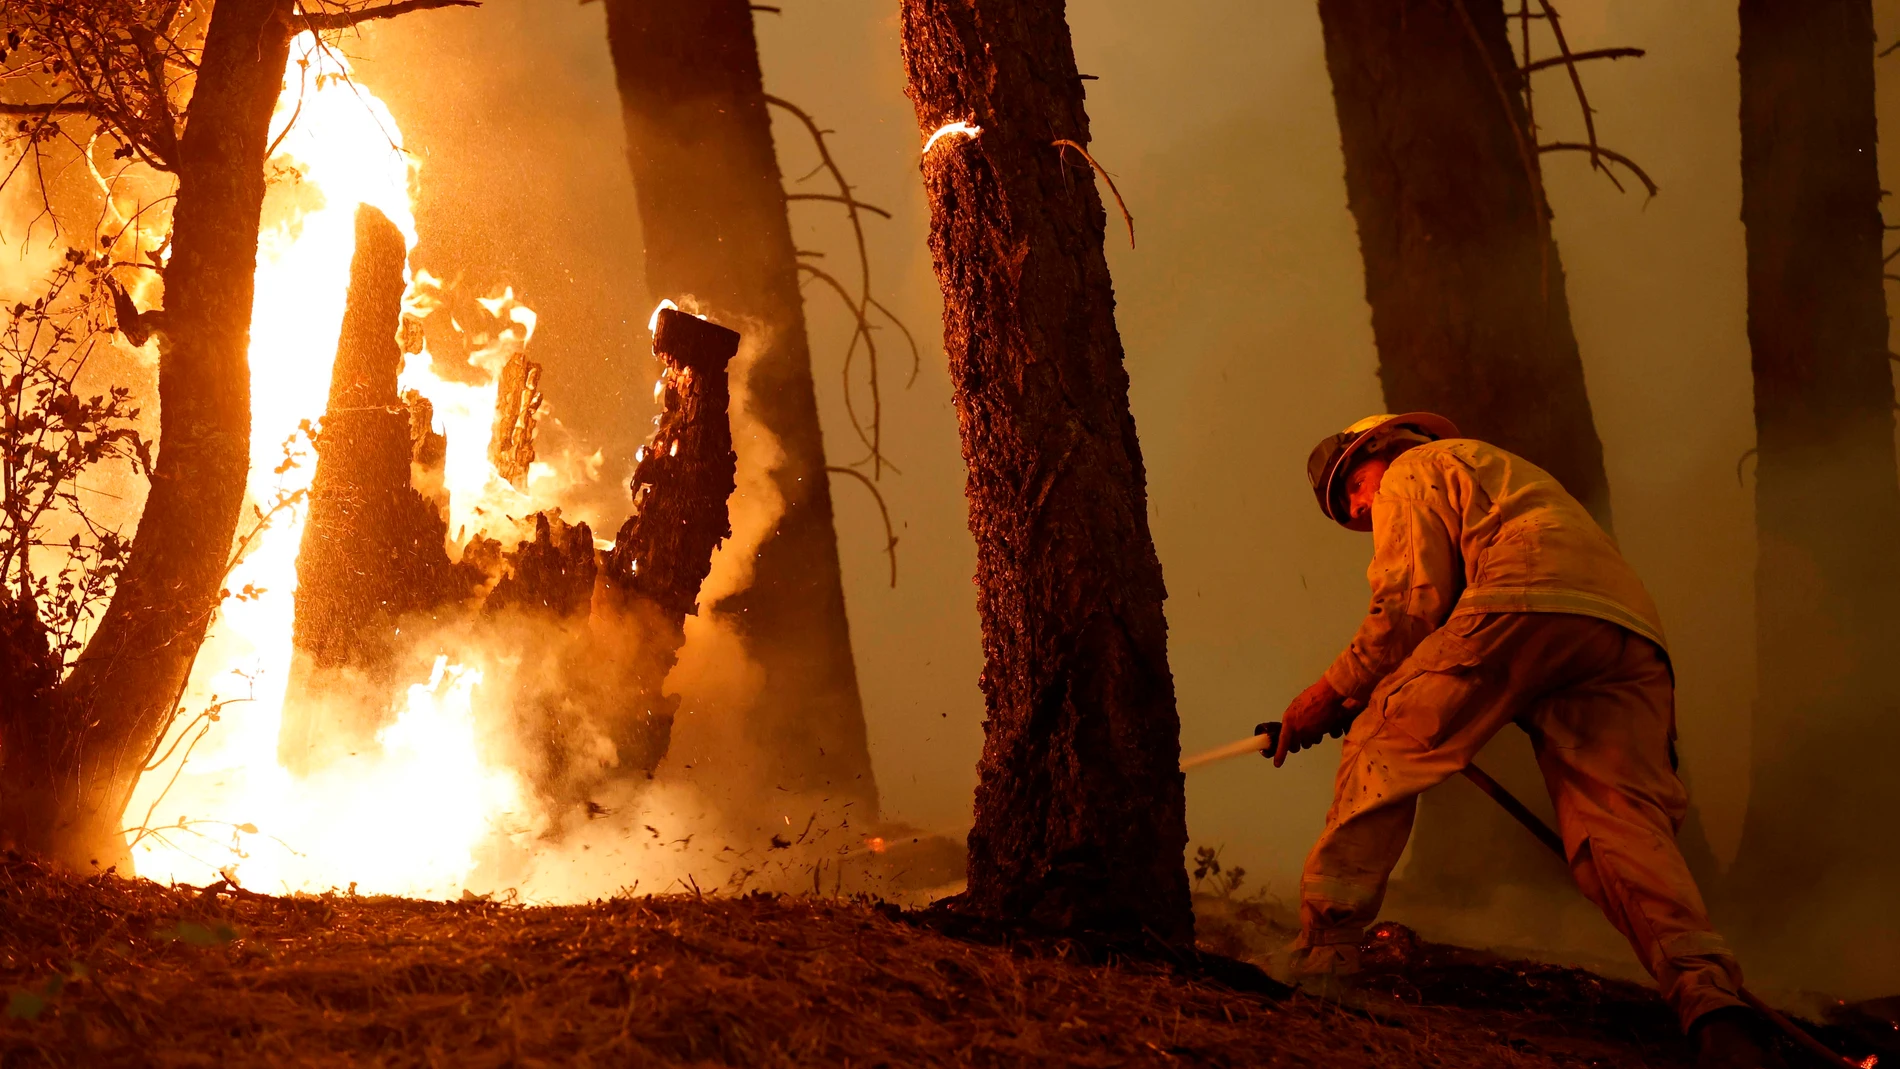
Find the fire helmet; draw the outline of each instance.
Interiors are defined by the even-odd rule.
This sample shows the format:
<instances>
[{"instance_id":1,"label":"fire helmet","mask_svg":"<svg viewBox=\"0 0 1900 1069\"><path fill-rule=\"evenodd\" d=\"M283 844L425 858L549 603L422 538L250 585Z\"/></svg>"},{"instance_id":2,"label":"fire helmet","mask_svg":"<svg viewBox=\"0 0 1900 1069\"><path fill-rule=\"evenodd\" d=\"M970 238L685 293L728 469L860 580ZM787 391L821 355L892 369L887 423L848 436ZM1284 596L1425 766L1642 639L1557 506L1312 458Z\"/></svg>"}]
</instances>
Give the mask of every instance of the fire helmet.
<instances>
[{"instance_id":1,"label":"fire helmet","mask_svg":"<svg viewBox=\"0 0 1900 1069\"><path fill-rule=\"evenodd\" d=\"M1357 461L1373 452L1397 430L1410 431L1434 440L1461 437L1458 427L1444 417L1430 412L1414 412L1401 415L1385 414L1369 416L1322 440L1313 450L1307 463L1307 473L1322 514L1349 529L1366 530L1370 527L1353 525L1347 503L1347 477Z\"/></svg>"}]
</instances>

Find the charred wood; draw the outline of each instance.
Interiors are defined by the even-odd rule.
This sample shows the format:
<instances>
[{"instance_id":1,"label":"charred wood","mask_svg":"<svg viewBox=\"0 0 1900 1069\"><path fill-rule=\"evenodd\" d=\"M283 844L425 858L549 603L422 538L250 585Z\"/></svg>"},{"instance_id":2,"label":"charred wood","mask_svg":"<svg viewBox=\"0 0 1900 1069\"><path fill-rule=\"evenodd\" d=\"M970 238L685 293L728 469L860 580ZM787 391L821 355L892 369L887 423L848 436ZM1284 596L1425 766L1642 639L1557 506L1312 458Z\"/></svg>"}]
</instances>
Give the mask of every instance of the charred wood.
<instances>
[{"instance_id":1,"label":"charred wood","mask_svg":"<svg viewBox=\"0 0 1900 1069\"><path fill-rule=\"evenodd\" d=\"M411 487L432 503L446 522L449 500L446 482L446 435L433 430L434 414L433 404L417 390L410 389L402 394L402 400L408 409L411 447Z\"/></svg>"},{"instance_id":2,"label":"charred wood","mask_svg":"<svg viewBox=\"0 0 1900 1069\"><path fill-rule=\"evenodd\" d=\"M502 368L497 386L496 410L489 450L491 460L497 472L510 483L521 486L535 458L535 435L543 399L540 389L542 365L528 359L524 351L515 351Z\"/></svg>"},{"instance_id":3,"label":"charred wood","mask_svg":"<svg viewBox=\"0 0 1900 1069\"><path fill-rule=\"evenodd\" d=\"M697 612L698 592L710 569L711 552L731 533L727 501L735 488L736 456L733 450L728 411L730 400L727 367L739 347L739 334L671 308L658 313L653 350L662 363L661 384L664 408L658 426L640 452L631 485L633 513L619 530L606 570L607 583L621 598L647 598L669 614L680 617Z\"/></svg>"},{"instance_id":4,"label":"charred wood","mask_svg":"<svg viewBox=\"0 0 1900 1069\"><path fill-rule=\"evenodd\" d=\"M562 620L587 616L595 587L598 565L592 532L587 524L568 525L556 514L536 513L533 518L535 528L533 540L521 542L515 551L500 556L501 577L484 601L484 612L490 615L510 611L549 615Z\"/></svg>"},{"instance_id":5,"label":"charred wood","mask_svg":"<svg viewBox=\"0 0 1900 1069\"><path fill-rule=\"evenodd\" d=\"M694 3L606 0L607 31L628 137L628 158L646 246L646 281L654 296L691 294L702 311L723 322L748 324L748 410L778 442L784 457L769 474L784 510L758 551L749 588L723 599L720 609L738 623L773 698L746 711L748 733L775 764L762 774L776 785L852 797L863 814L877 804L844 598L826 460L813 381L797 259L764 93L751 7L745 0L700 0Z\"/></svg>"},{"instance_id":6,"label":"charred wood","mask_svg":"<svg viewBox=\"0 0 1900 1069\"><path fill-rule=\"evenodd\" d=\"M713 551L731 532L727 501L735 488L736 461L730 430L728 365L739 349L739 333L669 308L659 313L654 338L654 354L660 359L664 408L657 427L641 450L632 482L633 513L621 527L603 567L603 613L641 640L623 647L617 664L626 684L612 732L623 772L635 768L650 773L666 752L677 699L663 694L662 687L677 658L685 615L697 613L700 588L709 572Z\"/></svg>"}]
</instances>

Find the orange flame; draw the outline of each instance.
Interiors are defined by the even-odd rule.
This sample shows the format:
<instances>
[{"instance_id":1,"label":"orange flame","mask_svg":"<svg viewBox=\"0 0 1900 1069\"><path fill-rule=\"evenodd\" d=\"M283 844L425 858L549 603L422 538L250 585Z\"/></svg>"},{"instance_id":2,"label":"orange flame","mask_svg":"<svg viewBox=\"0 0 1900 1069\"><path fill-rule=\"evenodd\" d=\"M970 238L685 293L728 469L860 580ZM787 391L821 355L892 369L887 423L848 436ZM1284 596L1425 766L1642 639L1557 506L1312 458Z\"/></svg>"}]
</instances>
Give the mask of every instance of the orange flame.
<instances>
[{"instance_id":1,"label":"orange flame","mask_svg":"<svg viewBox=\"0 0 1900 1069\"><path fill-rule=\"evenodd\" d=\"M145 775L128 810L136 866L147 877L205 882L225 870L270 891L317 890L353 884L369 892L448 898L461 892L485 843L525 840L534 830L521 778L491 753L477 698L485 673L439 655L427 680L409 686L396 719L378 735L376 750L301 779L277 765L277 739L290 663L296 568L305 512L298 504L282 509L229 579L229 589L258 593L225 602L200 655L183 707L217 709L216 725L194 749L188 737L168 765ZM417 169L386 106L350 79L347 61L306 34L296 40L278 112L279 124L296 116L271 164L294 175L296 206L267 226L260 240L251 340L253 424L250 500L262 511L310 486L314 464L302 428L321 418L344 305L358 202L379 208L414 245L416 234L410 192ZM429 397L448 442L447 474L452 534L478 532L484 516L521 515L557 504L562 481L546 463L534 466L523 492L497 476L486 455L496 390L492 374L532 338L536 316L509 291L483 306L506 325L471 361L492 373L486 385L446 382L433 373L426 353L408 359L400 383ZM432 279L417 275L404 308L426 312ZM287 441L302 457L294 467L281 465Z\"/></svg>"}]
</instances>

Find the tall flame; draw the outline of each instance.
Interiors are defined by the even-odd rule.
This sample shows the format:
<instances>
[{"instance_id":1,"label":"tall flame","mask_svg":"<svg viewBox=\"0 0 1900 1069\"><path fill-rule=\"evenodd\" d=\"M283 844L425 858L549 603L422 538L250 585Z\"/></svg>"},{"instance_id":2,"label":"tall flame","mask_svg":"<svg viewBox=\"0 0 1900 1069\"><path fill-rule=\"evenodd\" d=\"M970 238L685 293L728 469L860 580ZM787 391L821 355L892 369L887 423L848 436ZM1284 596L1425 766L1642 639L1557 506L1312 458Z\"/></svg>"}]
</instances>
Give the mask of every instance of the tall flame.
<instances>
[{"instance_id":1,"label":"tall flame","mask_svg":"<svg viewBox=\"0 0 1900 1069\"><path fill-rule=\"evenodd\" d=\"M415 170L390 111L351 77L347 61L306 34L295 42L275 125L284 137L270 166L288 182L286 218L269 220L260 241L251 334L253 421L249 497L258 515L271 516L228 581L231 591L202 649L164 765L143 777L127 815L136 866L148 878L201 881L222 873L264 890L318 890L347 885L373 892L439 897L461 893L485 842L525 835L525 788L511 768L490 758L474 701L484 673L439 656L428 679L414 682L396 720L377 736L377 749L302 779L279 767L276 748L291 658L297 557L306 515L298 495L309 488L316 461L304 429L321 418L345 302L357 204L379 208L414 246L417 231L410 196ZM485 456L496 386L445 382L432 373L425 353L406 365L401 384L429 396L450 445L446 476L454 531L479 529L480 509L519 515L547 504L515 489L497 476ZM509 293L488 307L509 326L475 359L492 372L532 335L534 316ZM284 466L286 443L297 463Z\"/></svg>"}]
</instances>

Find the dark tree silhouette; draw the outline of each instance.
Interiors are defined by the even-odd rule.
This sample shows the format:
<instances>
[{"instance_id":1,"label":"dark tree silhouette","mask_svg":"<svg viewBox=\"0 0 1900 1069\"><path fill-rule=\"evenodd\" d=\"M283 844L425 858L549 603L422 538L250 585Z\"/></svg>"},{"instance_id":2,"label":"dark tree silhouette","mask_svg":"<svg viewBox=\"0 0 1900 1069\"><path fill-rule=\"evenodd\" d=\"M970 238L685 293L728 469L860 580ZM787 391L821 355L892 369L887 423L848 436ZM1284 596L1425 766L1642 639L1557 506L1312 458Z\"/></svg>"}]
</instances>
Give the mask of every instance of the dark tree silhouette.
<instances>
[{"instance_id":1,"label":"dark tree silhouette","mask_svg":"<svg viewBox=\"0 0 1900 1069\"><path fill-rule=\"evenodd\" d=\"M1570 317L1523 81L1500 0L1323 0L1319 6L1345 161L1349 205L1357 222L1385 402L1389 411L1431 410L1450 417L1463 432L1519 454L1549 471L1607 527L1611 517L1608 485ZM1454 780L1422 798L1411 862L1397 893L1476 905L1501 881L1558 888L1569 882L1565 871L1470 785ZM1535 783L1536 772L1525 753L1520 762L1495 754L1489 760Z\"/></svg>"},{"instance_id":2,"label":"dark tree silhouette","mask_svg":"<svg viewBox=\"0 0 1900 1069\"><path fill-rule=\"evenodd\" d=\"M654 298L694 299L700 311L736 328L761 350L750 365L747 404L783 448L784 460L771 475L784 504L783 515L758 552L751 587L718 605L744 628L749 651L764 669L764 696L749 712L751 735L774 765L763 772L770 786L823 791L874 811L877 803L844 601L822 437L813 385L796 256L772 137L749 7L745 0L666 3L649 0L606 0L608 35L622 100L636 197L646 243L647 287Z\"/></svg>"},{"instance_id":3,"label":"dark tree silhouette","mask_svg":"<svg viewBox=\"0 0 1900 1069\"><path fill-rule=\"evenodd\" d=\"M1056 143L1089 144L1084 100L1061 0L904 0L901 19L909 92L927 141L922 167L931 210L930 248L944 297L945 337L962 437L985 655L986 735L969 844L967 908L1066 929L1146 929L1171 940L1191 937L1177 715L1166 653L1165 590L1147 519L1145 473L1133 422L1103 243L1106 216L1087 163ZM981 133L949 132L957 122L980 128Z\"/></svg>"},{"instance_id":4,"label":"dark tree silhouette","mask_svg":"<svg viewBox=\"0 0 1900 1069\"><path fill-rule=\"evenodd\" d=\"M1890 664L1900 640L1893 607L1900 596L1900 474L1896 470L1887 311L1882 290L1882 193L1877 169L1873 16L1869 0L1745 0L1739 5L1743 203L1758 459L1756 470L1758 695L1754 718L1752 791L1730 889L1763 953L1786 952L1816 959L1869 931L1894 931L1900 842L1890 831L1900 814L1900 682Z\"/></svg>"}]
</instances>

